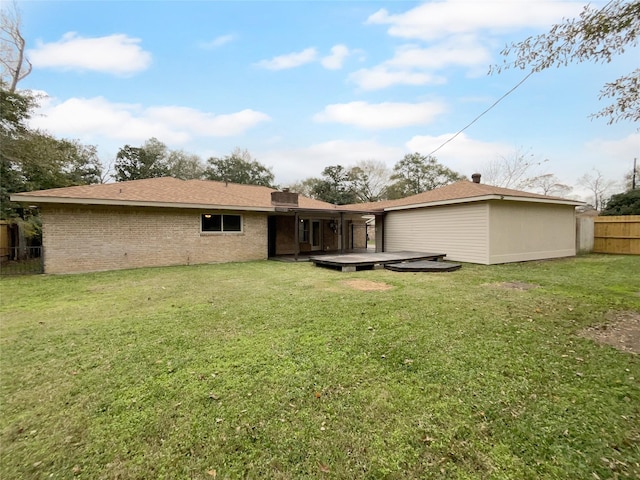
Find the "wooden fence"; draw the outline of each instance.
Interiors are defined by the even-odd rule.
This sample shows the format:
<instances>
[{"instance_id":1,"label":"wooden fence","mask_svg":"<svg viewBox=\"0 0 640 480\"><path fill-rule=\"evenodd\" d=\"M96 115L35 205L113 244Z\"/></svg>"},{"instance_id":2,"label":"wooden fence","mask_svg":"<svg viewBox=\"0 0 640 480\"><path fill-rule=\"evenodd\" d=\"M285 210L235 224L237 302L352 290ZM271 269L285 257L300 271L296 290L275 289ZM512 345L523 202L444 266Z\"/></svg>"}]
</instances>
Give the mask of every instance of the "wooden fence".
<instances>
[{"instance_id":1,"label":"wooden fence","mask_svg":"<svg viewBox=\"0 0 640 480\"><path fill-rule=\"evenodd\" d=\"M602 216L594 218L594 241L593 252L598 253L631 254L640 254L640 215L628 215L626 216Z\"/></svg>"}]
</instances>

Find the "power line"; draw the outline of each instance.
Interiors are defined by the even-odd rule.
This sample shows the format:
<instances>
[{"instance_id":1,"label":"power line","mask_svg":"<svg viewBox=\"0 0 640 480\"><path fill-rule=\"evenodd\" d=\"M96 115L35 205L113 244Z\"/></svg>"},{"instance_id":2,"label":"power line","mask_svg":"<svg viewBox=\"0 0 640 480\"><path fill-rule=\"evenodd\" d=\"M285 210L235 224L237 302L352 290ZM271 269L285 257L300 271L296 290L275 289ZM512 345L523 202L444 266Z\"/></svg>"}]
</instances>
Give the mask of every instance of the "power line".
<instances>
[{"instance_id":1,"label":"power line","mask_svg":"<svg viewBox=\"0 0 640 480\"><path fill-rule=\"evenodd\" d=\"M449 143L475 123L483 116L491 110L505 98L520 86L538 70L534 69L527 74L524 78L486 109L478 115L469 123L456 133L450 138L444 142L434 150L427 155L430 156ZM605 12L610 5L620 0L611 0L599 10L600 13ZM568 38L560 48L564 47L569 42Z\"/></svg>"},{"instance_id":2,"label":"power line","mask_svg":"<svg viewBox=\"0 0 640 480\"><path fill-rule=\"evenodd\" d=\"M483 116L495 107L499 103L510 94L514 91L520 86L531 76L536 72L533 70L517 83L517 84L504 94L491 105L486 109L478 115L469 123L447 140L426 156L432 155L449 143L471 126L475 123Z\"/></svg>"}]
</instances>

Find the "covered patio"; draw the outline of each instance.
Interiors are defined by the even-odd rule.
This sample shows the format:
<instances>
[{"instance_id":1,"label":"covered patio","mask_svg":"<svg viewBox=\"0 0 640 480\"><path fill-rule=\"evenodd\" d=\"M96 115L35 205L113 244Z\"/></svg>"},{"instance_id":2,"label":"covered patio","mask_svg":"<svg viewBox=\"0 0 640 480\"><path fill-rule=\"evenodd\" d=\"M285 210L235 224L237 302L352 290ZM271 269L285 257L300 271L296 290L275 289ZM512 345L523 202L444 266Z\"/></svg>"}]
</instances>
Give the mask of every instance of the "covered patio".
<instances>
[{"instance_id":1,"label":"covered patio","mask_svg":"<svg viewBox=\"0 0 640 480\"><path fill-rule=\"evenodd\" d=\"M308 260L313 256L323 256L329 254L364 253L371 253L375 248L368 249L368 244L375 231L367 222L375 213L367 211L342 210L338 205L333 209L326 209L322 210L287 207L270 216L268 224L268 242L269 258L285 260L302 261Z\"/></svg>"}]
</instances>

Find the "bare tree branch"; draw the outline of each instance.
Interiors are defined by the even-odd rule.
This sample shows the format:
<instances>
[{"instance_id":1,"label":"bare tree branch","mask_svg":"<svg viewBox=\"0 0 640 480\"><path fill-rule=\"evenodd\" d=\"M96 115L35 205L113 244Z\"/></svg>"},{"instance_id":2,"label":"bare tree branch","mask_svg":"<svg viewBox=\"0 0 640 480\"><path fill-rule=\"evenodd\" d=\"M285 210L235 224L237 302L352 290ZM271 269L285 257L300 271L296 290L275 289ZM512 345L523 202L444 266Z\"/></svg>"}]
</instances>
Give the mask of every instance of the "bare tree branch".
<instances>
[{"instance_id":1,"label":"bare tree branch","mask_svg":"<svg viewBox=\"0 0 640 480\"><path fill-rule=\"evenodd\" d=\"M32 72L32 65L25 55L26 42L20 31L21 23L21 16L15 0L8 7L4 8L0 11L0 55L1 77L2 82L10 93L14 93L18 83Z\"/></svg>"},{"instance_id":2,"label":"bare tree branch","mask_svg":"<svg viewBox=\"0 0 640 480\"><path fill-rule=\"evenodd\" d=\"M609 63L614 56L623 54L627 49L637 45L640 32L640 1L611 0L600 10L587 4L577 19L567 19L553 26L548 33L530 37L521 42L513 43L505 47L501 53L505 58L502 64L491 66L490 73L497 73L510 68L515 68L537 72L553 67L565 66L574 62L592 61L598 63ZM640 99L638 89L640 72L636 70L608 84L600 91L600 98L614 98L614 103L590 117L609 117L609 124L622 120L640 121ZM506 60L513 55L514 60Z\"/></svg>"}]
</instances>

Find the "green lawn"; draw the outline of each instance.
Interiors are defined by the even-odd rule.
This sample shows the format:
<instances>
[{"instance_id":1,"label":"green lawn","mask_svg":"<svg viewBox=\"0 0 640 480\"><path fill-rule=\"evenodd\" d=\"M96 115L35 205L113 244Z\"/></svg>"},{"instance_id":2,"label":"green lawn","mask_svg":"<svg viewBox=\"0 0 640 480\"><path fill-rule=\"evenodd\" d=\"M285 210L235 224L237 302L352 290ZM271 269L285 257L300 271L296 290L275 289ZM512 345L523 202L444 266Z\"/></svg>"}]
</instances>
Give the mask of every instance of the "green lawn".
<instances>
[{"instance_id":1,"label":"green lawn","mask_svg":"<svg viewBox=\"0 0 640 480\"><path fill-rule=\"evenodd\" d=\"M578 335L585 327L604 324L607 312L640 311L640 256L587 256L574 259L495 266L466 265L455 273L397 273L380 270L347 274L302 263L263 262L147 269L79 275L0 278L1 347L0 479L81 478L89 479L334 478L579 479L640 478L640 356L597 344ZM346 283L355 279L388 284L389 290L361 291ZM528 291L501 287L501 282L521 282L538 286Z\"/></svg>"}]
</instances>

